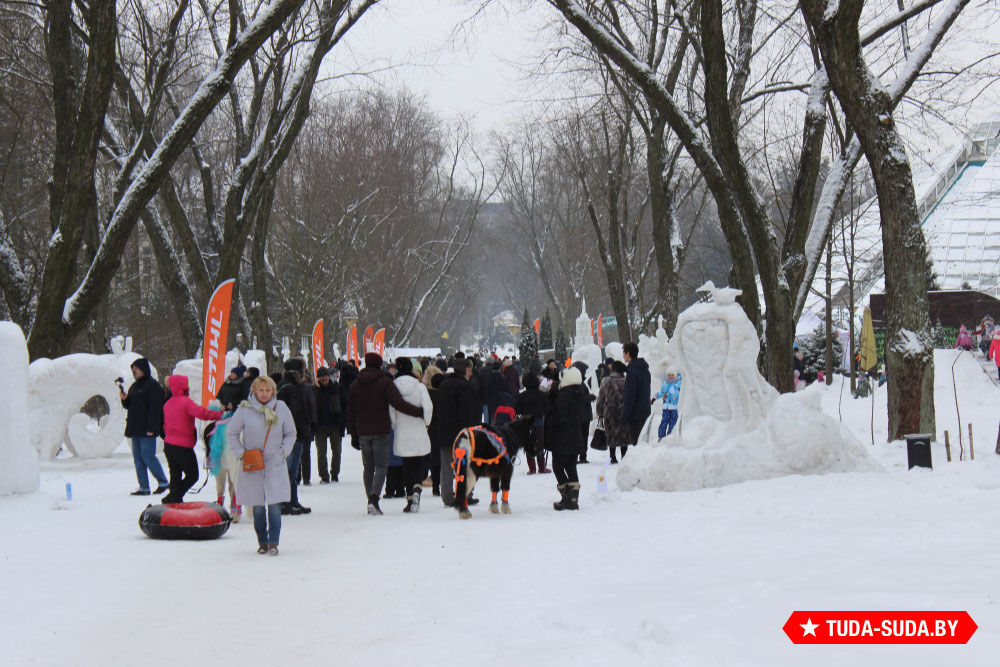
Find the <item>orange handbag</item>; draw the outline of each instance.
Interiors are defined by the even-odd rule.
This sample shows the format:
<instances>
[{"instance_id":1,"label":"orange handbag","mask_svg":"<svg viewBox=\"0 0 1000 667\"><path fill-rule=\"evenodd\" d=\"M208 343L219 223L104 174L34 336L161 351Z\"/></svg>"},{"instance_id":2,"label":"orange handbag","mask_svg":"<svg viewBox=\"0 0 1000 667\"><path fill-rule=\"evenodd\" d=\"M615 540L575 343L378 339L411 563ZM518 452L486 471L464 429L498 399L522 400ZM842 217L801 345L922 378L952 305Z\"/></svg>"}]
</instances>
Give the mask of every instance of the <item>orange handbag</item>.
<instances>
[{"instance_id":1,"label":"orange handbag","mask_svg":"<svg viewBox=\"0 0 1000 667\"><path fill-rule=\"evenodd\" d=\"M264 470L265 466L263 456L263 447L260 449L249 449L245 450L242 459L243 472L252 472ZM266 447L267 440L272 426L269 426L265 435L264 446Z\"/></svg>"}]
</instances>

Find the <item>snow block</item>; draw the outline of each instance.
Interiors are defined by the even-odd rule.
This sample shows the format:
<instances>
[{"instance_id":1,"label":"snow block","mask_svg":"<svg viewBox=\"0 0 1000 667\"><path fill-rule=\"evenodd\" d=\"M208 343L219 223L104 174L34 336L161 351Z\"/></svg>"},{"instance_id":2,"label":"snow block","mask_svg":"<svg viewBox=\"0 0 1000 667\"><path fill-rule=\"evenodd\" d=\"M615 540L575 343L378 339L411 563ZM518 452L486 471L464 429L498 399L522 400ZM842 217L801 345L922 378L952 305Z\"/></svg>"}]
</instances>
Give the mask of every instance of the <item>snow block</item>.
<instances>
[{"instance_id":1,"label":"snow block","mask_svg":"<svg viewBox=\"0 0 1000 667\"><path fill-rule=\"evenodd\" d=\"M112 341L113 353L101 355L85 354L72 354L54 359L41 358L32 362L28 370L29 380L28 392L32 443L43 459L54 459L64 445L71 454L81 458L101 458L109 456L121 443L124 438L126 414L121 404L115 379L122 378L126 390L133 381L131 364L142 356L130 350L130 343L125 350L119 337ZM97 421L79 411L90 398L102 396L110 412ZM151 366L152 378L157 379L156 368Z\"/></svg>"},{"instance_id":2,"label":"snow block","mask_svg":"<svg viewBox=\"0 0 1000 667\"><path fill-rule=\"evenodd\" d=\"M29 359L24 335L19 326L9 321L1 321L0 326L0 373L8 383L4 398L0 403L0 495L15 493L31 493L39 488L39 455L31 446L28 412L28 379Z\"/></svg>"},{"instance_id":3,"label":"snow block","mask_svg":"<svg viewBox=\"0 0 1000 667\"><path fill-rule=\"evenodd\" d=\"M638 447L632 448L619 466L616 482L621 490L673 491L717 487L746 481L795 474L879 471L883 469L846 427L821 411L819 389L781 395L762 378L755 363L760 349L757 334L741 307L727 298L724 302L694 304L679 316L674 338L667 343L662 335L645 343L652 358L646 359L657 376L669 365L684 373L679 406L681 421L677 429L661 442L656 442L655 425L661 416L655 409Z\"/></svg>"}]
</instances>

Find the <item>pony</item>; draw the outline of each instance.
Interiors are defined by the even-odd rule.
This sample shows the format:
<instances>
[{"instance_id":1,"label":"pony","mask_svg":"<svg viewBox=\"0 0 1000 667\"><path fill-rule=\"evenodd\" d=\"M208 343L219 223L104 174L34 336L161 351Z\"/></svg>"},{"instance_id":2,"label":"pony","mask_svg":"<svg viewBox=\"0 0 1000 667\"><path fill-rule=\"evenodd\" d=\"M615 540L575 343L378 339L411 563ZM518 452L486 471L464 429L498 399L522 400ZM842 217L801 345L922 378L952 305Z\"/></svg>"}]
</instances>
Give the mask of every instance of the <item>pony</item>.
<instances>
[{"instance_id":1,"label":"pony","mask_svg":"<svg viewBox=\"0 0 1000 667\"><path fill-rule=\"evenodd\" d=\"M491 486L492 500L489 508L491 513L511 514L509 499L510 484L513 473L513 461L518 451L531 441L534 418L529 416L498 426L480 425L462 429L453 443L452 466L455 470L456 504L461 520L471 518L468 501L478 478L489 477ZM497 496L502 489L502 505L498 505Z\"/></svg>"}]
</instances>

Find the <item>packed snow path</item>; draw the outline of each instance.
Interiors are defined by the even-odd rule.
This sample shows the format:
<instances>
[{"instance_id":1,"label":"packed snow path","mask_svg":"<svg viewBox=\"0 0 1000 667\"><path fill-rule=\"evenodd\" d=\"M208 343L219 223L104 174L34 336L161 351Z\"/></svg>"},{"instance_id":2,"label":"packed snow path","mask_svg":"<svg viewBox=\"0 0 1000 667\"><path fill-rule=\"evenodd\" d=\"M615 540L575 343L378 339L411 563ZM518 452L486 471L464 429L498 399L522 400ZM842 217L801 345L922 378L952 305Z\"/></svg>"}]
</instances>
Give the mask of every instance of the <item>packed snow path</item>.
<instances>
[{"instance_id":1,"label":"packed snow path","mask_svg":"<svg viewBox=\"0 0 1000 667\"><path fill-rule=\"evenodd\" d=\"M994 664L1000 642L1000 579L995 572L1000 536L995 518L1000 501L1000 458L985 450L975 462L945 464L943 453L935 450L936 470L906 472L903 446L878 446L878 458L891 472L796 476L695 492L594 495L598 463L582 466L582 511L557 513L550 508L557 496L552 475L526 477L523 465L514 476L511 517L490 515L484 502L473 508L473 520L461 521L428 492L418 515L402 514L403 500L383 501L384 517L366 517L360 482L360 456L348 447L340 484L306 487L300 495L313 514L283 518L280 557L258 556L252 524L246 518L219 541L166 543L143 537L135 523L146 501L128 496L135 483L131 460L123 451L110 461L73 463L56 474L49 463L38 494L0 499L6 537L0 544L0 582L6 603L0 609L7 665L354 665L420 663L444 665L876 665ZM967 647L794 647L780 629L794 609L898 609L967 609L980 628ZM62 502L66 481L72 481L75 500ZM212 483L193 500L213 497Z\"/></svg>"}]
</instances>

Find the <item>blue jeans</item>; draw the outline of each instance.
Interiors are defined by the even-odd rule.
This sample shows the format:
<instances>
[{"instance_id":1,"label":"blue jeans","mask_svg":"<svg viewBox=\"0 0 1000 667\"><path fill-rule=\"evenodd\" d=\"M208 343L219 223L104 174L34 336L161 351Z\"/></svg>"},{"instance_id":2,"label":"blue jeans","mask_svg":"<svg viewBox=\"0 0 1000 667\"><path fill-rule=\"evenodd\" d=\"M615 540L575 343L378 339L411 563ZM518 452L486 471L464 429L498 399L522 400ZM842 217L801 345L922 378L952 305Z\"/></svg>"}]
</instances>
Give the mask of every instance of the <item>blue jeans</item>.
<instances>
[{"instance_id":1,"label":"blue jeans","mask_svg":"<svg viewBox=\"0 0 1000 667\"><path fill-rule=\"evenodd\" d=\"M662 438L671 433L678 420L678 410L674 409L666 408L662 412L661 421L658 430L658 438Z\"/></svg>"},{"instance_id":2,"label":"blue jeans","mask_svg":"<svg viewBox=\"0 0 1000 667\"><path fill-rule=\"evenodd\" d=\"M311 440L296 440L290 453L286 460L290 482L290 490L291 492L290 503L294 505L298 503L298 497L297 490L299 470L303 448L311 444Z\"/></svg>"},{"instance_id":3,"label":"blue jeans","mask_svg":"<svg viewBox=\"0 0 1000 667\"><path fill-rule=\"evenodd\" d=\"M161 487L169 484L163 469L156 456L156 436L131 437L133 458L138 482L140 489L144 491L150 491L148 473L150 471Z\"/></svg>"},{"instance_id":4,"label":"blue jeans","mask_svg":"<svg viewBox=\"0 0 1000 667\"><path fill-rule=\"evenodd\" d=\"M256 532L259 545L278 545L281 526L281 506L279 502L265 507L254 505L253 510L254 527Z\"/></svg>"}]
</instances>

